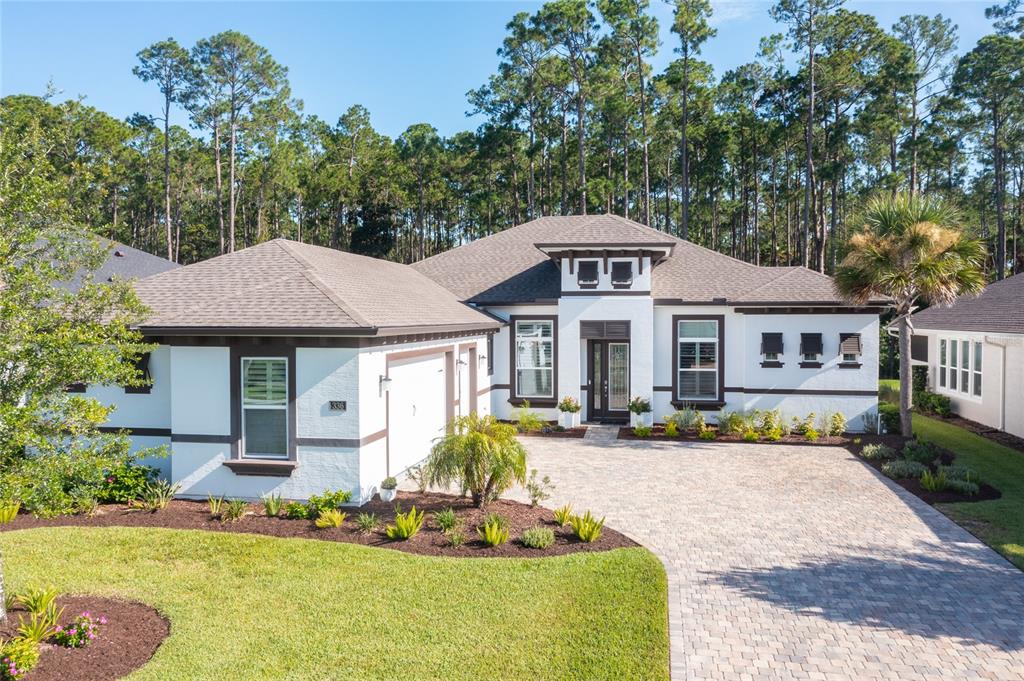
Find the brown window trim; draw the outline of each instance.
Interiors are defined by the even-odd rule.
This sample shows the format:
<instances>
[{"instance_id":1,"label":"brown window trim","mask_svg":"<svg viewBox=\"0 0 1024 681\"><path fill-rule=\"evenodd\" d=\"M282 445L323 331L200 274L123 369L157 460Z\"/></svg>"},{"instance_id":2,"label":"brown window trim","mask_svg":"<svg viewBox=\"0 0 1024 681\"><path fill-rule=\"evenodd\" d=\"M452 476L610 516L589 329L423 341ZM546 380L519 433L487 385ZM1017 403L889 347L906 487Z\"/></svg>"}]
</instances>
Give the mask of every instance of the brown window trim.
<instances>
[{"instance_id":1,"label":"brown window trim","mask_svg":"<svg viewBox=\"0 0 1024 681\"><path fill-rule=\"evenodd\" d=\"M724 400L716 400L712 401L708 400L691 401L671 400L672 406L678 409L685 408L690 408L699 411L717 411L724 407L726 403Z\"/></svg>"},{"instance_id":2,"label":"brown window trim","mask_svg":"<svg viewBox=\"0 0 1024 681\"><path fill-rule=\"evenodd\" d=\"M802 361L798 364L800 368L810 368L814 369L818 368L822 368L823 364L819 361Z\"/></svg>"},{"instance_id":3,"label":"brown window trim","mask_svg":"<svg viewBox=\"0 0 1024 681\"><path fill-rule=\"evenodd\" d=\"M529 401L531 406L542 407L553 407L557 405L558 393L558 315L511 315L509 319L509 357L510 369L509 376L510 396L508 402L515 406L522 406L523 402ZM517 396L516 347L516 325L517 321L552 321L552 341L553 345L552 360L552 397L547 397L526 398Z\"/></svg>"},{"instance_id":4,"label":"brown window trim","mask_svg":"<svg viewBox=\"0 0 1024 681\"><path fill-rule=\"evenodd\" d=\"M673 406L687 405L699 410L708 408L713 409L719 408L725 404L724 393L725 324L725 315L672 315L672 333L673 343L671 359L672 381L672 402ZM678 354L679 348L678 322L683 321L708 321L713 320L718 322L718 346L717 350L718 374L717 386L718 390L717 400L680 400L678 396L679 360Z\"/></svg>"},{"instance_id":5,"label":"brown window trim","mask_svg":"<svg viewBox=\"0 0 1024 681\"><path fill-rule=\"evenodd\" d=\"M293 469L297 463L296 451L297 447L296 373L296 345L277 343L237 343L230 346L230 360L231 444L231 459L224 464L238 474L258 474L238 472L257 469L255 465L246 466L234 462L267 464L271 463L286 464L290 462ZM288 363L288 406L287 410L288 432L288 459L270 459L248 458L243 456L241 425L241 357L284 357ZM280 467L272 468L262 467L267 470L284 470Z\"/></svg>"},{"instance_id":6,"label":"brown window trim","mask_svg":"<svg viewBox=\"0 0 1024 681\"><path fill-rule=\"evenodd\" d=\"M856 362L841 362L838 364L838 368L843 369L858 369L862 367L862 363Z\"/></svg>"},{"instance_id":7,"label":"brown window trim","mask_svg":"<svg viewBox=\"0 0 1024 681\"><path fill-rule=\"evenodd\" d=\"M784 363L780 361L773 361L765 360L760 363L761 368L782 368L784 365Z\"/></svg>"}]
</instances>

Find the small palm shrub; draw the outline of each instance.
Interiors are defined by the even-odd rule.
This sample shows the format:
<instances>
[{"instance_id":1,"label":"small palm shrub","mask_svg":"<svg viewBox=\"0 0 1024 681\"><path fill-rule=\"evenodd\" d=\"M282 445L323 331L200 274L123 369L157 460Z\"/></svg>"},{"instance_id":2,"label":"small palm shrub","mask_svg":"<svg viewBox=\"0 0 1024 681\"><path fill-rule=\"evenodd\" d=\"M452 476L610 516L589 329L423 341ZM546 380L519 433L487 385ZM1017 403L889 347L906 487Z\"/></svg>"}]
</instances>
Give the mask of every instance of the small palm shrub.
<instances>
[{"instance_id":1,"label":"small palm shrub","mask_svg":"<svg viewBox=\"0 0 1024 681\"><path fill-rule=\"evenodd\" d=\"M514 483L524 484L526 480L526 451L516 437L516 429L510 425L501 423L492 415L480 416L475 413L454 419L449 425L448 434L433 447L427 465L428 480L431 486L447 487L455 483L462 489L470 493L475 506L482 507L497 497Z\"/></svg>"},{"instance_id":2,"label":"small palm shrub","mask_svg":"<svg viewBox=\"0 0 1024 681\"><path fill-rule=\"evenodd\" d=\"M283 500L280 494L270 494L262 497L262 501L264 512L267 517L277 517L279 516L283 506Z\"/></svg>"},{"instance_id":3,"label":"small palm shrub","mask_svg":"<svg viewBox=\"0 0 1024 681\"><path fill-rule=\"evenodd\" d=\"M847 429L848 425L847 420L841 412L836 412L829 415L827 434L833 436L841 436Z\"/></svg>"},{"instance_id":4,"label":"small palm shrub","mask_svg":"<svg viewBox=\"0 0 1024 681\"><path fill-rule=\"evenodd\" d=\"M236 522L246 515L248 506L246 501L242 499L231 499L226 501L221 511L220 518L225 522Z\"/></svg>"},{"instance_id":5,"label":"small palm shrub","mask_svg":"<svg viewBox=\"0 0 1024 681\"><path fill-rule=\"evenodd\" d=\"M892 448L883 444L868 444L862 448L860 455L867 460L880 461L895 459L898 453Z\"/></svg>"},{"instance_id":6,"label":"small palm shrub","mask_svg":"<svg viewBox=\"0 0 1024 681\"><path fill-rule=\"evenodd\" d=\"M4 524L12 522L16 518L17 514L20 509L20 502L14 501L7 501L9 502L0 503L0 524Z\"/></svg>"},{"instance_id":7,"label":"small palm shrub","mask_svg":"<svg viewBox=\"0 0 1024 681\"><path fill-rule=\"evenodd\" d=\"M341 527L347 517L347 513L334 509L328 509L320 513L319 517L315 521L316 527L321 529Z\"/></svg>"},{"instance_id":8,"label":"small palm shrub","mask_svg":"<svg viewBox=\"0 0 1024 681\"><path fill-rule=\"evenodd\" d=\"M55 603L59 593L55 588L51 587L44 588L40 587L36 587L28 590L18 595L17 600L30 614L41 614L55 607Z\"/></svg>"},{"instance_id":9,"label":"small palm shrub","mask_svg":"<svg viewBox=\"0 0 1024 681\"><path fill-rule=\"evenodd\" d=\"M920 479L920 482L923 488L932 492L940 492L948 489L948 479L945 473L933 473L929 470L925 470Z\"/></svg>"},{"instance_id":10,"label":"small palm shrub","mask_svg":"<svg viewBox=\"0 0 1024 681\"><path fill-rule=\"evenodd\" d=\"M485 545L489 547L495 547L503 544L507 542L509 538L509 531L503 519L488 516L488 519L480 526L477 529L478 534Z\"/></svg>"},{"instance_id":11,"label":"small palm shrub","mask_svg":"<svg viewBox=\"0 0 1024 681\"><path fill-rule=\"evenodd\" d=\"M172 484L165 480L159 480L159 481L147 484L144 488L139 500L135 503L140 507L151 512L156 512L166 508L180 489L180 484Z\"/></svg>"},{"instance_id":12,"label":"small palm shrub","mask_svg":"<svg viewBox=\"0 0 1024 681\"><path fill-rule=\"evenodd\" d=\"M539 480L537 479L538 471L532 468L530 476L526 484L526 488L530 498L532 507L537 507L539 503L550 498L552 490L554 492L554 486L551 482L550 477L546 475Z\"/></svg>"},{"instance_id":13,"label":"small palm shrub","mask_svg":"<svg viewBox=\"0 0 1024 681\"><path fill-rule=\"evenodd\" d=\"M58 610L54 604L51 607L40 613L31 613L28 620L22 619L17 630L19 637L33 642L37 644L51 637L57 630L57 623L64 609Z\"/></svg>"},{"instance_id":14,"label":"small palm shrub","mask_svg":"<svg viewBox=\"0 0 1024 681\"><path fill-rule=\"evenodd\" d=\"M433 514L434 522L442 532L446 533L452 529L456 524L458 519L455 512L450 506Z\"/></svg>"},{"instance_id":15,"label":"small palm shrub","mask_svg":"<svg viewBox=\"0 0 1024 681\"><path fill-rule=\"evenodd\" d=\"M417 511L414 505L407 513L396 513L394 521L395 525L390 525L385 529L388 539L405 541L415 536L421 528L424 520L424 511Z\"/></svg>"},{"instance_id":16,"label":"small palm shrub","mask_svg":"<svg viewBox=\"0 0 1024 681\"><path fill-rule=\"evenodd\" d=\"M492 512L487 514L487 515L484 519L483 524L494 524L506 529L508 528L508 522L505 517L497 513Z\"/></svg>"},{"instance_id":17,"label":"small palm shrub","mask_svg":"<svg viewBox=\"0 0 1024 681\"><path fill-rule=\"evenodd\" d=\"M224 500L224 496L214 497L211 492L208 498L208 506L211 517L216 518L220 517Z\"/></svg>"},{"instance_id":18,"label":"small palm shrub","mask_svg":"<svg viewBox=\"0 0 1024 681\"><path fill-rule=\"evenodd\" d=\"M555 520L560 527L568 525L573 514L573 510L571 504L566 504L554 510L554 514Z\"/></svg>"},{"instance_id":19,"label":"small palm shrub","mask_svg":"<svg viewBox=\"0 0 1024 681\"><path fill-rule=\"evenodd\" d=\"M554 532L550 528L537 526L524 530L521 537L522 544L528 548L545 549L551 546L555 540Z\"/></svg>"},{"instance_id":20,"label":"small palm shrub","mask_svg":"<svg viewBox=\"0 0 1024 681\"><path fill-rule=\"evenodd\" d=\"M515 412L516 429L521 433L537 432L542 430L546 424L544 420L535 412L530 411L529 401L524 401L522 406Z\"/></svg>"},{"instance_id":21,"label":"small palm shrub","mask_svg":"<svg viewBox=\"0 0 1024 681\"><path fill-rule=\"evenodd\" d=\"M886 462L880 470L883 474L892 479L920 478L928 468L922 464L917 462L904 459L900 459Z\"/></svg>"},{"instance_id":22,"label":"small palm shrub","mask_svg":"<svg viewBox=\"0 0 1024 681\"><path fill-rule=\"evenodd\" d=\"M364 513L366 512L357 514L355 523L361 534L370 534L379 526L380 522L379 517L374 513Z\"/></svg>"},{"instance_id":23,"label":"small palm shrub","mask_svg":"<svg viewBox=\"0 0 1024 681\"><path fill-rule=\"evenodd\" d=\"M980 490L979 484L966 480L951 478L947 479L947 490L970 496L976 495Z\"/></svg>"},{"instance_id":24,"label":"small palm shrub","mask_svg":"<svg viewBox=\"0 0 1024 681\"><path fill-rule=\"evenodd\" d=\"M926 442L922 442L915 440L910 440L904 447L901 453L905 459L925 464L931 463L937 459L939 455L938 449L932 443Z\"/></svg>"},{"instance_id":25,"label":"small palm shrub","mask_svg":"<svg viewBox=\"0 0 1024 681\"><path fill-rule=\"evenodd\" d=\"M583 516L574 516L570 519L570 523L576 536L581 540L588 543L594 542L600 538L602 529L605 521L603 517L600 521L596 520L588 510Z\"/></svg>"},{"instance_id":26,"label":"small palm shrub","mask_svg":"<svg viewBox=\"0 0 1024 681\"><path fill-rule=\"evenodd\" d=\"M715 440L717 436L717 431L707 428L699 432L698 438L702 440Z\"/></svg>"},{"instance_id":27,"label":"small palm shrub","mask_svg":"<svg viewBox=\"0 0 1024 681\"><path fill-rule=\"evenodd\" d=\"M680 432L678 427L675 422L676 421L667 420L665 424L664 432L667 437L678 437Z\"/></svg>"},{"instance_id":28,"label":"small palm shrub","mask_svg":"<svg viewBox=\"0 0 1024 681\"><path fill-rule=\"evenodd\" d=\"M646 438L651 435L653 431L652 427L644 425L638 425L633 428L633 433L635 437L642 438Z\"/></svg>"}]
</instances>

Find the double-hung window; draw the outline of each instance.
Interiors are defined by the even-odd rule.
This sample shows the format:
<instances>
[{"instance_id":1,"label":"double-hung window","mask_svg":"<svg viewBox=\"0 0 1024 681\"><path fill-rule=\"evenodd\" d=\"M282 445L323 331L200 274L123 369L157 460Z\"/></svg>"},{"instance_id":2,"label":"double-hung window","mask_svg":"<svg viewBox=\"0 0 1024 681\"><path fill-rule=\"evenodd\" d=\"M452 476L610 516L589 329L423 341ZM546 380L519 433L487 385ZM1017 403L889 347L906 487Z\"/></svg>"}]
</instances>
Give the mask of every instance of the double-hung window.
<instances>
[{"instance_id":1,"label":"double-hung window","mask_svg":"<svg viewBox=\"0 0 1024 681\"><path fill-rule=\"evenodd\" d=\"M719 390L719 320L679 320L677 328L677 399L681 401L714 400L718 398Z\"/></svg>"},{"instance_id":2,"label":"double-hung window","mask_svg":"<svg viewBox=\"0 0 1024 681\"><path fill-rule=\"evenodd\" d=\"M242 400L242 452L244 457L263 458L288 458L288 363L286 358L259 357L241 359Z\"/></svg>"},{"instance_id":3,"label":"double-hung window","mask_svg":"<svg viewBox=\"0 0 1024 681\"><path fill-rule=\"evenodd\" d=\"M554 322L550 320L516 320L515 325L515 353L516 371L515 380L516 398L554 398Z\"/></svg>"},{"instance_id":4,"label":"double-hung window","mask_svg":"<svg viewBox=\"0 0 1024 681\"><path fill-rule=\"evenodd\" d=\"M976 397L982 397L982 368L983 346L982 342L962 339L940 338L939 343L938 384L939 388Z\"/></svg>"},{"instance_id":5,"label":"double-hung window","mask_svg":"<svg viewBox=\"0 0 1024 681\"><path fill-rule=\"evenodd\" d=\"M948 369L947 352L947 339L940 339L939 344L939 366L938 375L939 387L944 388L947 386L947 373Z\"/></svg>"},{"instance_id":6,"label":"double-hung window","mask_svg":"<svg viewBox=\"0 0 1024 681\"><path fill-rule=\"evenodd\" d=\"M977 397L981 397L982 381L982 361L983 347L981 342L974 342L973 347L974 354L973 357L973 375L972 394Z\"/></svg>"}]
</instances>

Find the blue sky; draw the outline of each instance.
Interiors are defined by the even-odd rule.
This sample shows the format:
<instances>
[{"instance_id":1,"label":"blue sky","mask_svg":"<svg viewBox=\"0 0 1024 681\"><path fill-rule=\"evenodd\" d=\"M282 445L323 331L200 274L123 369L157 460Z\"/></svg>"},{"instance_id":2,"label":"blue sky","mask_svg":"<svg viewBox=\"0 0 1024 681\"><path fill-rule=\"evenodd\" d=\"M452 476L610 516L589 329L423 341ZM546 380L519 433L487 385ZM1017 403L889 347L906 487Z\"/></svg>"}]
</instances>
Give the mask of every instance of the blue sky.
<instances>
[{"instance_id":1,"label":"blue sky","mask_svg":"<svg viewBox=\"0 0 1024 681\"><path fill-rule=\"evenodd\" d=\"M132 2L1 2L0 11L0 94L43 94L50 79L64 97L86 96L86 102L119 117L159 111L160 97L154 85L139 82L131 73L137 50L171 35L187 47L198 39L228 29L243 31L268 49L288 69L293 95L304 102L304 110L332 122L352 103L366 105L377 130L395 137L413 122L430 122L444 135L475 127L480 121L466 118L466 91L483 83L494 72L506 22L518 11L535 11L540 2L495 1L457 2ZM703 55L720 73L754 58L761 36L784 30L767 17L772 1L713 0L718 35L707 44ZM983 9L992 2L900 2L895 0L847 1L848 8L876 15L887 28L902 14L943 14L959 25L961 52L970 49L990 28ZM670 33L671 7L662 0L652 0L652 10L661 23L662 43L654 62L657 71L674 58L675 37ZM176 123L186 121L179 112Z\"/></svg>"}]
</instances>

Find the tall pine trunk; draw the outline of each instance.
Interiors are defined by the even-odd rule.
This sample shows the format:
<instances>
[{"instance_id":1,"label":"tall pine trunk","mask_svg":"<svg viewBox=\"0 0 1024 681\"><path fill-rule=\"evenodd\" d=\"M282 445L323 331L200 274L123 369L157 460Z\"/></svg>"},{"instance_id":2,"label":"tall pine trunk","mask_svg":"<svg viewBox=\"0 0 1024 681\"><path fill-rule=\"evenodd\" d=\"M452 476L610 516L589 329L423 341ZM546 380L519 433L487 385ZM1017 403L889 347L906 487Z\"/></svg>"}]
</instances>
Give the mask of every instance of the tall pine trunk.
<instances>
[{"instance_id":1,"label":"tall pine trunk","mask_svg":"<svg viewBox=\"0 0 1024 681\"><path fill-rule=\"evenodd\" d=\"M165 95L164 118L164 143L163 147L164 157L164 196L165 228L167 243L167 259L174 261L173 236L171 214L170 181L169 131L169 112L171 101L170 93Z\"/></svg>"}]
</instances>

